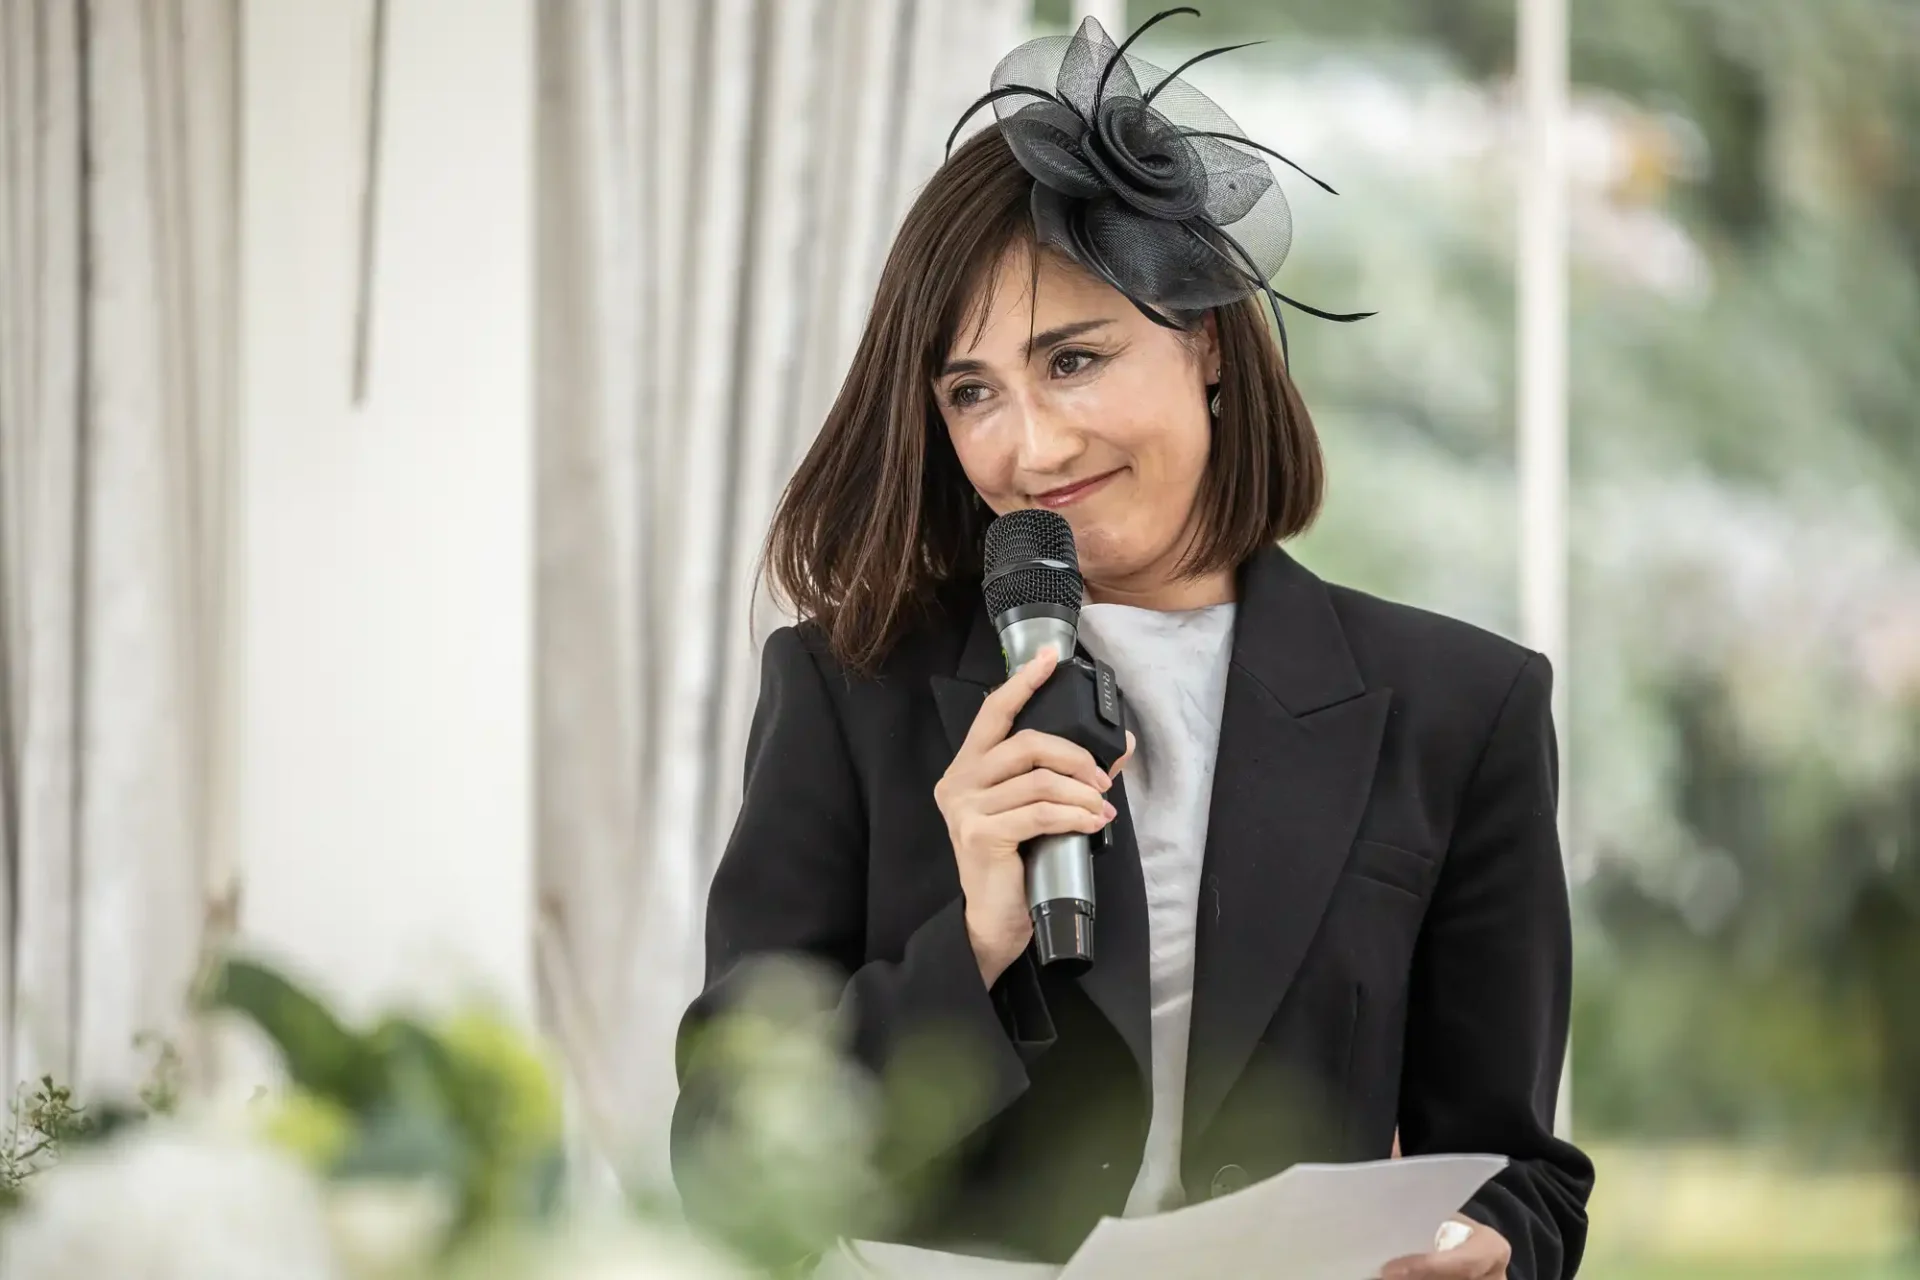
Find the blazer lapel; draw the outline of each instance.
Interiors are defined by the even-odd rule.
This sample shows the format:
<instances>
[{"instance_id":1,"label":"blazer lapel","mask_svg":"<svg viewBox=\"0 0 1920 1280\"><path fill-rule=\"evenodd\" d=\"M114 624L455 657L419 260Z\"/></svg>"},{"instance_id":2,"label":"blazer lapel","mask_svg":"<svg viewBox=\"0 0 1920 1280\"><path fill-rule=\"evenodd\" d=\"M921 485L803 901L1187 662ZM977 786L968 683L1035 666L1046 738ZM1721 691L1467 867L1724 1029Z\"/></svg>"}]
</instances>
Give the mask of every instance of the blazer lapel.
<instances>
[{"instance_id":1,"label":"blazer lapel","mask_svg":"<svg viewBox=\"0 0 1920 1280\"><path fill-rule=\"evenodd\" d=\"M1117 811L1111 847L1095 846L1095 963L1077 980L1083 991L1121 1035L1145 1083L1151 1080L1147 915L1144 881L1126 797L1123 775L1109 796ZM977 608L954 677L934 676L931 682L943 726L952 749L958 752L987 693L1005 679L1004 659L997 635L983 607Z\"/></svg>"},{"instance_id":2,"label":"blazer lapel","mask_svg":"<svg viewBox=\"0 0 1920 1280\"><path fill-rule=\"evenodd\" d=\"M1370 791L1391 691L1365 689L1323 583L1275 546L1259 554L1243 571L1214 780L1198 916L1185 1126L1190 1135L1205 1128L1242 1072L1303 962L1349 852Z\"/></svg>"}]
</instances>

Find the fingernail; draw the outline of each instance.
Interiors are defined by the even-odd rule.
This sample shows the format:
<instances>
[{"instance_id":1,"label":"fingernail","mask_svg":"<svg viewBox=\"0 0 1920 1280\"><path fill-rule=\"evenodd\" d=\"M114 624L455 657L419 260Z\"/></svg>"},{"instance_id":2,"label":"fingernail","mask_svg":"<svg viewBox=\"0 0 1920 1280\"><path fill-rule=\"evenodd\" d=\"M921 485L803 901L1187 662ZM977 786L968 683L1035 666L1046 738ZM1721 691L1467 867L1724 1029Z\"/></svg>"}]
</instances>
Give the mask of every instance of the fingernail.
<instances>
[{"instance_id":1,"label":"fingernail","mask_svg":"<svg viewBox=\"0 0 1920 1280\"><path fill-rule=\"evenodd\" d=\"M1108 821L1112 821L1117 815L1117 809L1110 803L1104 803L1104 816Z\"/></svg>"},{"instance_id":2,"label":"fingernail","mask_svg":"<svg viewBox=\"0 0 1920 1280\"><path fill-rule=\"evenodd\" d=\"M1101 773L1099 787L1103 792L1111 788L1113 780L1111 775L1105 773Z\"/></svg>"}]
</instances>

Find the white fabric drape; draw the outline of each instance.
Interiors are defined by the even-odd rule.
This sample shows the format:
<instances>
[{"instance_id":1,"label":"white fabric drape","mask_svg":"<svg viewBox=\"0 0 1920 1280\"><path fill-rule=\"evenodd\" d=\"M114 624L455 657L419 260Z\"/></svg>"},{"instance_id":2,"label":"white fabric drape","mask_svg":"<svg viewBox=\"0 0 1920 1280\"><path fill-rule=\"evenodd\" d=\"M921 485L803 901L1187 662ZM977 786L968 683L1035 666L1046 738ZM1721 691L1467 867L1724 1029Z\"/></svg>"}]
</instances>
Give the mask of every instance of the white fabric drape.
<instances>
[{"instance_id":1,"label":"white fabric drape","mask_svg":"<svg viewBox=\"0 0 1920 1280\"><path fill-rule=\"evenodd\" d=\"M239 0L0 0L0 640L0 1081L53 1070L87 1088L127 1086L146 1070L136 1032L175 1030L203 936L205 889L220 872L219 804L233 395L236 174L235 58Z\"/></svg>"},{"instance_id":2,"label":"white fabric drape","mask_svg":"<svg viewBox=\"0 0 1920 1280\"><path fill-rule=\"evenodd\" d=\"M698 977L699 921L707 879L732 819L762 637L782 621L754 589L755 567L772 505L839 385L899 213L939 161L947 130L987 84L993 63L1026 33L1027 0L556 0L541 6L537 285L539 970L544 1007L566 1050L587 1115L611 1145L649 1141L672 1099L671 1030Z\"/></svg>"}]
</instances>

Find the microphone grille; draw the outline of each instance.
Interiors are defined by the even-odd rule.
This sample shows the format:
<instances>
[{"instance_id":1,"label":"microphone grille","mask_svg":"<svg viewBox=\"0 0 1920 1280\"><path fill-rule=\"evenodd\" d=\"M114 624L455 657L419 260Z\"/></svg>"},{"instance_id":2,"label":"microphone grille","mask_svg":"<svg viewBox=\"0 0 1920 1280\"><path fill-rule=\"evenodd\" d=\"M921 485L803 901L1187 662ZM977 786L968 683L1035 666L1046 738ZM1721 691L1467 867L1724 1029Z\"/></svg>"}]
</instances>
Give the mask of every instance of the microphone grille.
<instances>
[{"instance_id":1,"label":"microphone grille","mask_svg":"<svg viewBox=\"0 0 1920 1280\"><path fill-rule=\"evenodd\" d=\"M984 589L989 615L997 616L1019 606L1050 603L1077 612L1082 602L1083 587L1071 528L1066 520L1055 512L1037 508L1013 511L994 520L986 533L984 547L985 576Z\"/></svg>"}]
</instances>

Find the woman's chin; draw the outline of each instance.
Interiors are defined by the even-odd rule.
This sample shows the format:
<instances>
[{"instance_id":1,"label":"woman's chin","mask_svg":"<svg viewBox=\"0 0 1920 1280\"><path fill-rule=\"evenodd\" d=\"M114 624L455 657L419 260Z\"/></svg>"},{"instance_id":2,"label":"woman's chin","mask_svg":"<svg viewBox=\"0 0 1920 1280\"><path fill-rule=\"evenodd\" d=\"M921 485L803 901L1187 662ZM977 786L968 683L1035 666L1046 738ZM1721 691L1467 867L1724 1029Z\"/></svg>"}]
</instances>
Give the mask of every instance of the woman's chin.
<instances>
[{"instance_id":1,"label":"woman's chin","mask_svg":"<svg viewBox=\"0 0 1920 1280\"><path fill-rule=\"evenodd\" d=\"M1068 514L1068 522L1073 534L1076 552L1083 574L1092 565L1108 558L1114 545L1112 531L1099 521L1079 517L1075 514Z\"/></svg>"},{"instance_id":2,"label":"woman's chin","mask_svg":"<svg viewBox=\"0 0 1920 1280\"><path fill-rule=\"evenodd\" d=\"M1061 512L1067 519L1074 536L1076 553L1083 577L1091 581L1117 582L1130 580L1155 559L1151 549L1141 546L1144 540L1138 527L1138 513L1129 508L1126 492L1093 494L1084 504L1075 504Z\"/></svg>"},{"instance_id":3,"label":"woman's chin","mask_svg":"<svg viewBox=\"0 0 1920 1280\"><path fill-rule=\"evenodd\" d=\"M1075 529L1077 557L1083 579L1090 583L1114 583L1128 581L1136 575L1139 569L1139 557L1127 554L1122 547L1096 529L1083 536L1080 530Z\"/></svg>"}]
</instances>

